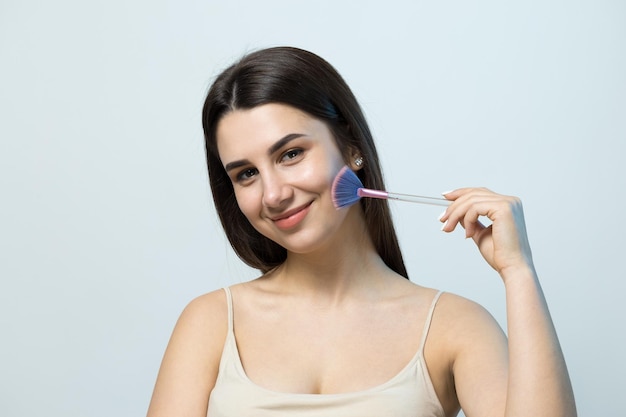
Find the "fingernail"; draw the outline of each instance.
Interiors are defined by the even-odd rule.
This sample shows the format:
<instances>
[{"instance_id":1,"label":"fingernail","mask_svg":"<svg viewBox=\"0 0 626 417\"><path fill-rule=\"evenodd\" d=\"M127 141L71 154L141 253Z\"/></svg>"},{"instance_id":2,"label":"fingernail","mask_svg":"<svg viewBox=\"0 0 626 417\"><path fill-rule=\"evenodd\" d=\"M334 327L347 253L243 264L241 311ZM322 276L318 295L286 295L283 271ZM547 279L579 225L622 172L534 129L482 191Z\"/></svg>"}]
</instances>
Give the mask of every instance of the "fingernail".
<instances>
[{"instance_id":1,"label":"fingernail","mask_svg":"<svg viewBox=\"0 0 626 417\"><path fill-rule=\"evenodd\" d=\"M445 214L446 214L447 210L445 210L439 215L438 220L441 221L441 220Z\"/></svg>"},{"instance_id":2,"label":"fingernail","mask_svg":"<svg viewBox=\"0 0 626 417\"><path fill-rule=\"evenodd\" d=\"M442 191L442 195L446 196L445 195L453 192L455 190L451 190L443 192Z\"/></svg>"},{"instance_id":3,"label":"fingernail","mask_svg":"<svg viewBox=\"0 0 626 417\"><path fill-rule=\"evenodd\" d=\"M448 221L444 222L444 223L441 228L442 232L444 229L447 225Z\"/></svg>"}]
</instances>

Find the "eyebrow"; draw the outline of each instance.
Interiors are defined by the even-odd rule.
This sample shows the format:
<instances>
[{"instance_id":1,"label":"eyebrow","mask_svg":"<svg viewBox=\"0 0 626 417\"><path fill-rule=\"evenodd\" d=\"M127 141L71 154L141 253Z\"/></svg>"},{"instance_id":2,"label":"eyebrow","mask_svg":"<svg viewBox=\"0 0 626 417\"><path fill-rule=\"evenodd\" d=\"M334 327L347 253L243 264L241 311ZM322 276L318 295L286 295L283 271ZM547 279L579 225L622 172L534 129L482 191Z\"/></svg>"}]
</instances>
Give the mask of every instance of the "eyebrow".
<instances>
[{"instance_id":1,"label":"eyebrow","mask_svg":"<svg viewBox=\"0 0 626 417\"><path fill-rule=\"evenodd\" d=\"M268 148L267 153L269 155L271 155L279 150L291 141L306 135L302 133L292 133L285 136L277 141ZM242 159L231 162L225 165L225 170L228 172L234 169L250 164L250 161L246 159Z\"/></svg>"}]
</instances>

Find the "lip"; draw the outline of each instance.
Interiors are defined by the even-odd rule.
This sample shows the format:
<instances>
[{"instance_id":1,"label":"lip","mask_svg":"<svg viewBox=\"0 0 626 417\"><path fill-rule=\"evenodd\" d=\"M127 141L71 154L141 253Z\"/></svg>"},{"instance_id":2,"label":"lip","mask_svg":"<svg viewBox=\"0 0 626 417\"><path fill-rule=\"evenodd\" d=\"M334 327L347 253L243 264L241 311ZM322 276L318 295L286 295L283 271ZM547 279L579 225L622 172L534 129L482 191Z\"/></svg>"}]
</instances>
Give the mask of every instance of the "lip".
<instances>
[{"instance_id":1,"label":"lip","mask_svg":"<svg viewBox=\"0 0 626 417\"><path fill-rule=\"evenodd\" d=\"M285 212L278 216L271 219L278 228L283 229L289 229L295 226L301 222L305 218L309 211L311 204L311 202L304 205Z\"/></svg>"}]
</instances>

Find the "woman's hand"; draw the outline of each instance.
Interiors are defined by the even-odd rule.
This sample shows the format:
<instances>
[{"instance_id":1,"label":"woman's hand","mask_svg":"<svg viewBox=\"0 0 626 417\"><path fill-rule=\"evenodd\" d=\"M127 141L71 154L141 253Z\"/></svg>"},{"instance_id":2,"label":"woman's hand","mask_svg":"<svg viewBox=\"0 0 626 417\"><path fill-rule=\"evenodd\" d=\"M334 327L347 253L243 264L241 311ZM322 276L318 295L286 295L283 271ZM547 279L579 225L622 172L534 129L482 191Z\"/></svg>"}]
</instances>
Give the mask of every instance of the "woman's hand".
<instances>
[{"instance_id":1,"label":"woman's hand","mask_svg":"<svg viewBox=\"0 0 626 417\"><path fill-rule=\"evenodd\" d=\"M465 228L466 236L473 238L484 258L500 275L505 283L507 310L508 362L505 416L515 416L576 417L576 408L573 393L566 366L544 296L534 269L531 252L527 237L521 201L517 197L503 196L483 188L462 188L443 195L452 202L440 218L444 225L442 230L451 233L459 223ZM467 359L456 359L455 364L460 395L466 398L467 411L479 407L475 414L484 415L480 403L476 403L470 387L486 385L478 380L489 365L476 372L475 363L477 358L481 358L481 354ZM486 227L478 221L480 216L488 218L492 224ZM476 341L471 339L466 350L475 347Z\"/></svg>"},{"instance_id":2,"label":"woman's hand","mask_svg":"<svg viewBox=\"0 0 626 417\"><path fill-rule=\"evenodd\" d=\"M462 188L444 194L444 198L453 201L439 219L444 223L442 230L446 232L452 232L459 223L465 229L466 237L471 237L477 245L482 255L486 260L504 279L507 271L522 268L533 268L531 251L526 232L522 204L520 198L501 195L484 188ZM483 225L479 220L480 215L488 218L492 224L488 226Z\"/></svg>"}]
</instances>

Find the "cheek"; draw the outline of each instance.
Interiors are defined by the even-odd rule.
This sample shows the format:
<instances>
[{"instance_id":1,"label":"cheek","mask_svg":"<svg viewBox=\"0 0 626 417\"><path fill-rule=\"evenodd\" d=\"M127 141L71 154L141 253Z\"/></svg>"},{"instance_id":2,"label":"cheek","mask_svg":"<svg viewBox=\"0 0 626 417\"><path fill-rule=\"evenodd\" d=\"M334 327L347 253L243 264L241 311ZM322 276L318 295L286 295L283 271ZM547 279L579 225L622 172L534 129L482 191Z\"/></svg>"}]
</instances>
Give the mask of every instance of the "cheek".
<instances>
[{"instance_id":1,"label":"cheek","mask_svg":"<svg viewBox=\"0 0 626 417\"><path fill-rule=\"evenodd\" d=\"M297 177L292 177L293 184L297 187L313 192L322 193L325 191L330 189L335 176L339 169L335 171L331 168L317 165L309 167L307 169L300 172Z\"/></svg>"},{"instance_id":2,"label":"cheek","mask_svg":"<svg viewBox=\"0 0 626 417\"><path fill-rule=\"evenodd\" d=\"M331 186L339 172L346 164L338 150L333 154L333 158L329 162L329 166L327 172L328 178L329 183L330 181Z\"/></svg>"},{"instance_id":3,"label":"cheek","mask_svg":"<svg viewBox=\"0 0 626 417\"><path fill-rule=\"evenodd\" d=\"M254 194L250 189L241 189L235 192L235 197L239 208L246 218L250 221L252 215L255 211L257 205Z\"/></svg>"},{"instance_id":4,"label":"cheek","mask_svg":"<svg viewBox=\"0 0 626 417\"><path fill-rule=\"evenodd\" d=\"M344 163L342 159L338 157L328 157L321 163L309 165L306 170L301 173L300 181L305 181L311 187L321 190L328 188L330 189L335 178L338 173L344 165Z\"/></svg>"}]
</instances>

